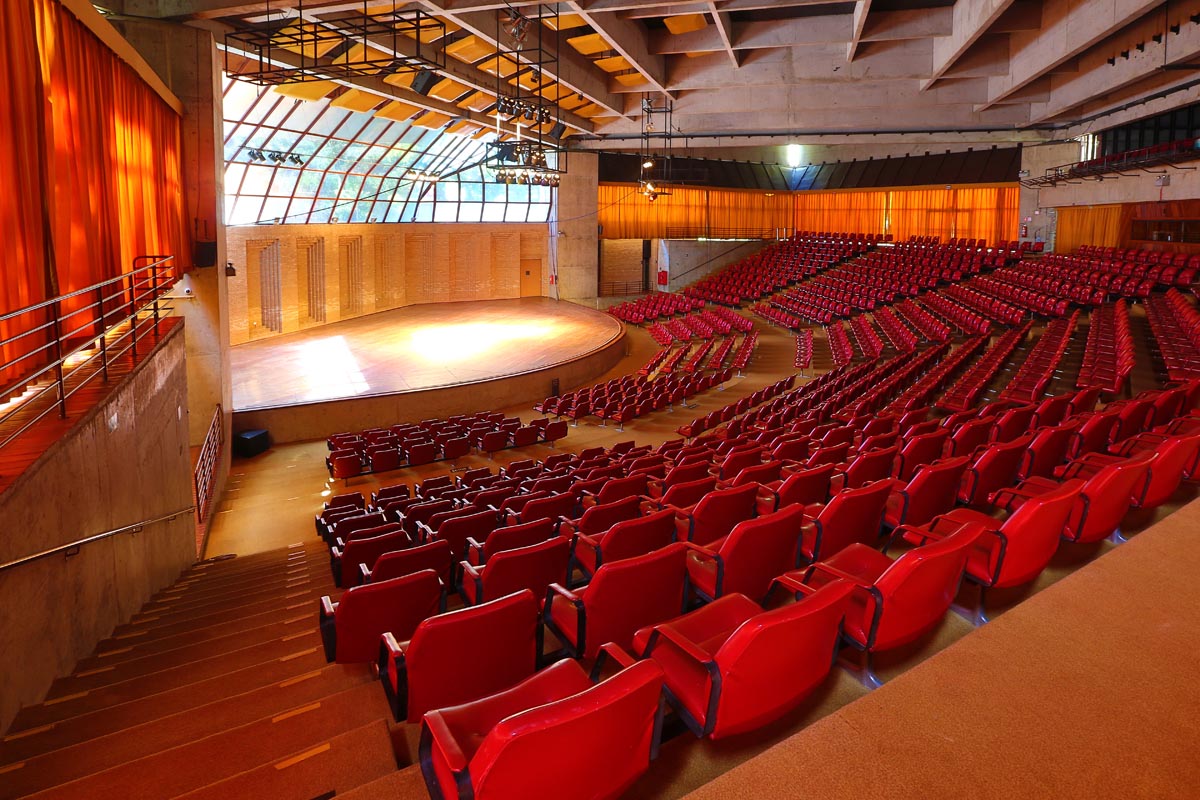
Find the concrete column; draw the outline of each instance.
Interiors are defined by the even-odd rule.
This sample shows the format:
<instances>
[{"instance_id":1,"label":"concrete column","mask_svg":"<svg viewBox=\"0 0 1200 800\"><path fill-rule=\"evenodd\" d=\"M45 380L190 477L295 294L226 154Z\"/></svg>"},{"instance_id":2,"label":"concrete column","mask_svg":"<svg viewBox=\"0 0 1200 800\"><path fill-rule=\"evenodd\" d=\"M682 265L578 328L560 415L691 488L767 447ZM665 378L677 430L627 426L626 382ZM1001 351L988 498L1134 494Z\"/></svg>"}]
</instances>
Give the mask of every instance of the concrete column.
<instances>
[{"instance_id":1,"label":"concrete column","mask_svg":"<svg viewBox=\"0 0 1200 800\"><path fill-rule=\"evenodd\" d=\"M555 194L554 219L558 219L557 236L551 236L550 247L556 250L558 268L558 298L566 300L593 302L597 295L598 267L598 243L597 220L598 196L598 157L595 153L571 152L568 161L568 170Z\"/></svg>"},{"instance_id":2,"label":"concrete column","mask_svg":"<svg viewBox=\"0 0 1200 800\"><path fill-rule=\"evenodd\" d=\"M194 268L183 278L173 294L192 298L176 301L176 314L185 318L189 427L189 442L194 447L202 443L218 403L222 409L226 444L215 491L219 497L227 475L230 457L232 409L229 349L229 328L226 265L230 261L238 271L246 267L228 254L225 241L222 94L221 61L211 32L169 23L122 21L115 25L184 104L182 131L183 180L187 221L195 238L217 241L216 266ZM192 253L181 253L178 262L193 267Z\"/></svg>"}]
</instances>

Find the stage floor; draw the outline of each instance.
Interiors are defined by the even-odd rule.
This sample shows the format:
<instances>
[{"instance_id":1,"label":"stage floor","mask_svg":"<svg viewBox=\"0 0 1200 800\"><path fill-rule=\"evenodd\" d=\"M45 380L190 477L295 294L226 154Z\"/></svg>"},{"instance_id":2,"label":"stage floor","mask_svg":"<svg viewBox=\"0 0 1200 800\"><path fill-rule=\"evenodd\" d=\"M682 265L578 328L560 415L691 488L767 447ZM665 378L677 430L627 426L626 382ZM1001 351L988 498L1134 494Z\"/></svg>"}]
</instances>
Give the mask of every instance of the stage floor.
<instances>
[{"instance_id":1,"label":"stage floor","mask_svg":"<svg viewBox=\"0 0 1200 800\"><path fill-rule=\"evenodd\" d=\"M432 389L517 375L573 361L609 344L624 333L621 323L607 314L569 302L540 298L428 304L387 311L240 345L231 349L233 405L235 412L331 400Z\"/></svg>"}]
</instances>

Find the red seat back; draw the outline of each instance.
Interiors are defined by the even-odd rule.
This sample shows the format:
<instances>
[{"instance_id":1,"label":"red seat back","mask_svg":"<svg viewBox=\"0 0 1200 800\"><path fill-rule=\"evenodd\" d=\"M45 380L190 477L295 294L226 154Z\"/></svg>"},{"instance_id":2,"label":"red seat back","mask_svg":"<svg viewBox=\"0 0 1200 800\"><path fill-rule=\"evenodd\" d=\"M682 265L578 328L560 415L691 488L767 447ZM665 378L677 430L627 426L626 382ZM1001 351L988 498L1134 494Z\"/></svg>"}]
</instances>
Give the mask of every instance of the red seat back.
<instances>
[{"instance_id":1,"label":"red seat back","mask_svg":"<svg viewBox=\"0 0 1200 800\"><path fill-rule=\"evenodd\" d=\"M697 503L693 510L694 525L691 531L690 540L701 545L705 545L729 534L736 524L753 516L758 488L756 484L746 485L717 490L709 493Z\"/></svg>"},{"instance_id":2,"label":"red seat back","mask_svg":"<svg viewBox=\"0 0 1200 800\"><path fill-rule=\"evenodd\" d=\"M1146 486L1146 491L1139 504L1142 508L1155 508L1168 500L1174 493L1184 478L1194 474L1200 445L1200 433L1183 436L1170 436L1155 449L1157 455L1149 469L1149 479Z\"/></svg>"},{"instance_id":3,"label":"red seat back","mask_svg":"<svg viewBox=\"0 0 1200 800\"><path fill-rule=\"evenodd\" d=\"M871 546L875 545L881 532L886 503L890 490L890 482L880 481L859 488L843 490L834 495L818 514L815 529L804 537L804 554L811 561L826 559L853 543L858 542Z\"/></svg>"},{"instance_id":4,"label":"red seat back","mask_svg":"<svg viewBox=\"0 0 1200 800\"><path fill-rule=\"evenodd\" d=\"M764 599L774 578L795 567L801 527L804 519L804 506L790 505L770 514L738 523L727 537L720 543L719 554L724 562L723 594L740 593L756 600Z\"/></svg>"},{"instance_id":5,"label":"red seat back","mask_svg":"<svg viewBox=\"0 0 1200 800\"><path fill-rule=\"evenodd\" d=\"M950 430L940 429L935 431L918 435L903 441L899 456L899 463L897 473L897 477L902 480L909 480L920 466L934 462L941 457L946 442L950 436Z\"/></svg>"},{"instance_id":6,"label":"red seat back","mask_svg":"<svg viewBox=\"0 0 1200 800\"><path fill-rule=\"evenodd\" d=\"M739 486L750 483L761 484L771 483L780 479L783 463L784 462L777 460L745 467L738 472L731 482L731 486Z\"/></svg>"},{"instance_id":7,"label":"red seat back","mask_svg":"<svg viewBox=\"0 0 1200 800\"><path fill-rule=\"evenodd\" d=\"M370 572L371 583L375 583L411 574L426 569L434 570L446 586L450 586L452 581L451 569L452 561L452 552L449 542L434 540L436 541L402 550L391 551L379 556Z\"/></svg>"},{"instance_id":8,"label":"red seat back","mask_svg":"<svg viewBox=\"0 0 1200 800\"><path fill-rule=\"evenodd\" d=\"M409 637L422 621L438 613L442 594L442 585L435 571L427 569L406 576L360 586L354 586L343 593L335 608L336 650L335 660L339 663L371 662L378 656L380 636L387 631L402 639Z\"/></svg>"},{"instance_id":9,"label":"red seat back","mask_svg":"<svg viewBox=\"0 0 1200 800\"><path fill-rule=\"evenodd\" d=\"M426 711L464 703L508 688L533 673L535 668L538 603L531 591L523 591L475 606L431 617L418 626L405 649L405 662L407 670L407 721L418 722Z\"/></svg>"},{"instance_id":10,"label":"red seat back","mask_svg":"<svg viewBox=\"0 0 1200 800\"><path fill-rule=\"evenodd\" d=\"M597 535L606 532L614 525L622 521L636 518L641 515L641 498L635 495L626 497L616 501L593 506L585 511L577 521L575 527L577 531L590 535Z\"/></svg>"},{"instance_id":11,"label":"red seat back","mask_svg":"<svg viewBox=\"0 0 1200 800\"><path fill-rule=\"evenodd\" d=\"M964 422L952 434L950 447L952 456L969 456L979 447L987 444L995 421L994 417L985 417Z\"/></svg>"},{"instance_id":12,"label":"red seat back","mask_svg":"<svg viewBox=\"0 0 1200 800\"><path fill-rule=\"evenodd\" d=\"M467 537L473 538L477 541L483 541L498 525L497 515L489 510L482 510L448 519L436 529L436 538L450 543L455 561L462 559L465 555Z\"/></svg>"},{"instance_id":13,"label":"red seat back","mask_svg":"<svg viewBox=\"0 0 1200 800\"><path fill-rule=\"evenodd\" d=\"M907 486L908 504L903 524L913 526L923 525L933 520L936 516L951 511L956 503L958 489L969 462L965 456L956 458L944 459L929 465L922 466Z\"/></svg>"},{"instance_id":14,"label":"red seat back","mask_svg":"<svg viewBox=\"0 0 1200 800\"><path fill-rule=\"evenodd\" d=\"M391 533L369 538L352 540L347 542L341 556L340 570L338 586L351 587L357 583L360 572L359 564L366 564L368 569L372 569L379 556L385 553L408 548L413 544L407 534L401 530Z\"/></svg>"},{"instance_id":15,"label":"red seat back","mask_svg":"<svg viewBox=\"0 0 1200 800\"><path fill-rule=\"evenodd\" d=\"M1092 542L1105 539L1116 530L1133 502L1138 501L1144 496L1148 472L1157 457L1156 453L1144 453L1135 457L1105 466L1089 479L1081 490L1081 502L1077 502L1068 524L1067 537L1079 542Z\"/></svg>"},{"instance_id":16,"label":"red seat back","mask_svg":"<svg viewBox=\"0 0 1200 800\"><path fill-rule=\"evenodd\" d=\"M644 495L648 492L648 482L649 476L644 473L638 473L627 477L610 480L602 487L596 497L597 503L604 504L612 503L627 498L635 498Z\"/></svg>"},{"instance_id":17,"label":"red seat back","mask_svg":"<svg viewBox=\"0 0 1200 800\"><path fill-rule=\"evenodd\" d=\"M467 591L467 596L473 598L476 603L483 599L500 597L528 588L538 597L543 597L550 583L565 583L568 576L568 563L570 556L570 541L562 537L552 537L539 543L501 551L494 554L481 569L481 585ZM464 582L470 579L464 576Z\"/></svg>"},{"instance_id":18,"label":"red seat back","mask_svg":"<svg viewBox=\"0 0 1200 800\"><path fill-rule=\"evenodd\" d=\"M899 449L896 445L866 452L858 456L850 463L845 472L844 488L859 488L865 484L890 478Z\"/></svg>"},{"instance_id":19,"label":"red seat back","mask_svg":"<svg viewBox=\"0 0 1200 800\"><path fill-rule=\"evenodd\" d=\"M991 494L1002 488L1013 485L1017 482L1017 475L1031 437L1026 436L1007 442L993 443L976 458L973 464L969 467L959 494L959 500L964 503L975 505L986 503Z\"/></svg>"},{"instance_id":20,"label":"red seat back","mask_svg":"<svg viewBox=\"0 0 1200 800\"><path fill-rule=\"evenodd\" d=\"M581 590L586 611L586 629L584 657L589 660L595 657L601 645L607 642L613 642L629 650L633 634L640 628L658 623L679 615L683 609L686 571L685 560L686 547L681 543L675 543L644 555L602 563L585 590Z\"/></svg>"},{"instance_id":21,"label":"red seat back","mask_svg":"<svg viewBox=\"0 0 1200 800\"><path fill-rule=\"evenodd\" d=\"M1071 480L1052 491L1027 500L1006 519L1000 530L1003 541L1003 547L993 547L989 562L993 586L1002 587L1023 585L1037 577L1045 568L1056 551L1061 537L1065 532L1074 506L1084 484L1083 480Z\"/></svg>"},{"instance_id":22,"label":"red seat back","mask_svg":"<svg viewBox=\"0 0 1200 800\"><path fill-rule=\"evenodd\" d=\"M830 482L835 470L835 464L826 464L815 467L801 469L786 477L778 490L780 507L793 504L807 504L824 502L829 497Z\"/></svg>"},{"instance_id":23,"label":"red seat back","mask_svg":"<svg viewBox=\"0 0 1200 800\"><path fill-rule=\"evenodd\" d=\"M576 499L573 494L567 492L559 494L552 494L546 497L537 499L525 504L519 513L522 522L528 522L546 518L551 519L556 519L561 516L573 517L576 505Z\"/></svg>"},{"instance_id":24,"label":"red seat back","mask_svg":"<svg viewBox=\"0 0 1200 800\"><path fill-rule=\"evenodd\" d=\"M848 581L833 581L796 603L757 615L739 626L714 655L720 675L720 696L710 736L714 739L759 728L793 709L825 680L834 662L841 624L853 587Z\"/></svg>"}]
</instances>

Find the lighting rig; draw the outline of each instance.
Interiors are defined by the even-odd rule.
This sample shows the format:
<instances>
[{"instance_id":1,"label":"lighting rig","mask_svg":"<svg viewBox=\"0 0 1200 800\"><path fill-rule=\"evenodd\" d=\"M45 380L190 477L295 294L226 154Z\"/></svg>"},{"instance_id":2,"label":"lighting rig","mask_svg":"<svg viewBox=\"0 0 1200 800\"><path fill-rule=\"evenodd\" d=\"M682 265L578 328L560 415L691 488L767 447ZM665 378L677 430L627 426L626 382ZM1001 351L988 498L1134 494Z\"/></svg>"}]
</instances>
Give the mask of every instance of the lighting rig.
<instances>
[{"instance_id":1,"label":"lighting rig","mask_svg":"<svg viewBox=\"0 0 1200 800\"><path fill-rule=\"evenodd\" d=\"M669 188L672 176L673 103L668 99L662 107L655 107L648 93L642 98L641 141L639 152L639 191L652 203L659 197L672 194Z\"/></svg>"}]
</instances>

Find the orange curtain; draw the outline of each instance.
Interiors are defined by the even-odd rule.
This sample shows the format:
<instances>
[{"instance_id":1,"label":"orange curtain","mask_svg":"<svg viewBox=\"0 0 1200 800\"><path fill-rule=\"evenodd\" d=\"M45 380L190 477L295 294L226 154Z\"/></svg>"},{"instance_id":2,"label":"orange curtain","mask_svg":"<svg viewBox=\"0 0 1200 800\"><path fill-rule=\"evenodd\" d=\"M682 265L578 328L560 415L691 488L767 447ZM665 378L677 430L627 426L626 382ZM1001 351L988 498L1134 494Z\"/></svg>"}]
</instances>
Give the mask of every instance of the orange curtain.
<instances>
[{"instance_id":1,"label":"orange curtain","mask_svg":"<svg viewBox=\"0 0 1200 800\"><path fill-rule=\"evenodd\" d=\"M779 230L851 233L890 233L899 241L912 236L929 236L984 239L990 243L1018 238L1018 187L1014 185L966 187L797 192L793 194L746 190L674 188L650 202L633 184L603 184L599 186L598 207L603 239L687 238L735 234L772 235Z\"/></svg>"},{"instance_id":2,"label":"orange curtain","mask_svg":"<svg viewBox=\"0 0 1200 800\"><path fill-rule=\"evenodd\" d=\"M1057 221L1054 251L1061 253L1070 253L1082 245L1091 245L1111 247L1122 246L1126 230L1132 214L1132 206L1119 204L1077 207L1065 207L1057 209Z\"/></svg>"},{"instance_id":3,"label":"orange curtain","mask_svg":"<svg viewBox=\"0 0 1200 800\"><path fill-rule=\"evenodd\" d=\"M183 216L180 153L180 118L138 75L56 0L35 0L43 81L50 109L47 127L52 228L55 254L56 293L63 295L130 271L137 255L175 255L179 262L185 258L187 236ZM96 314L87 312L64 319L64 333L87 334ZM95 300L91 293L63 302L62 315L72 314Z\"/></svg>"}]
</instances>

